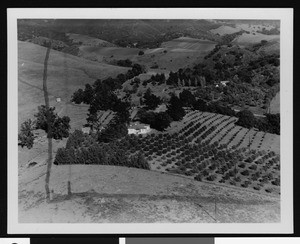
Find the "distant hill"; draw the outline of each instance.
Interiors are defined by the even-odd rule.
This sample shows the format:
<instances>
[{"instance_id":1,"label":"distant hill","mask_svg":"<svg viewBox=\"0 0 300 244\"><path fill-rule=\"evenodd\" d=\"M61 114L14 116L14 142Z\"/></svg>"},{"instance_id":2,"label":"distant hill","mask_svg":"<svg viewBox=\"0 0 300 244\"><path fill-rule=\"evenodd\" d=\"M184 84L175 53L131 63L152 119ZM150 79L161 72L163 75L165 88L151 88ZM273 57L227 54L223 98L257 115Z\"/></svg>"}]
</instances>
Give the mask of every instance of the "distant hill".
<instances>
[{"instance_id":1,"label":"distant hill","mask_svg":"<svg viewBox=\"0 0 300 244\"><path fill-rule=\"evenodd\" d=\"M163 20L153 19L149 20L129 19L124 20L118 19L58 19L46 22L41 20L19 20L18 25L18 30L19 40L24 40L32 38L32 35L41 35L49 38L49 32L58 33L72 33L84 35L104 40L123 47L127 47L152 48L157 47L163 42L168 41L183 36L190 36L196 38L204 38L215 41L219 38L209 31L211 29L217 28L221 25L204 20ZM61 40L62 36L57 38Z\"/></svg>"}]
</instances>

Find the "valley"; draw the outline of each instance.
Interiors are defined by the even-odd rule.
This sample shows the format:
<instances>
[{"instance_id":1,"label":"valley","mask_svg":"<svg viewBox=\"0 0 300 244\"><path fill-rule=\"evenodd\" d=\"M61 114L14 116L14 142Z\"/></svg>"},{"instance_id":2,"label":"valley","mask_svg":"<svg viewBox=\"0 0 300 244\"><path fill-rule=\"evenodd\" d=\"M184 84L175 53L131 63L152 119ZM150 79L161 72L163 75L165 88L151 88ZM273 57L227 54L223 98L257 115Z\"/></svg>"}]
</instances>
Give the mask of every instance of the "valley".
<instances>
[{"instance_id":1,"label":"valley","mask_svg":"<svg viewBox=\"0 0 300 244\"><path fill-rule=\"evenodd\" d=\"M247 23L229 21L181 20L67 20L42 21L44 20L19 20L18 27L18 121L19 134L24 133L24 121L39 119L46 124L46 115L38 114L44 102L43 84L44 60L48 45L52 44L48 65L47 82L50 106L55 108L53 115L57 121L64 120L53 129L57 135L53 140L53 162L50 183L51 199L48 203L44 201L44 178L47 162L47 126L42 126L37 123L25 133L32 141L31 148L26 139L19 146L19 221L23 223L190 223L275 223L280 222L280 81L280 30L278 23L271 21ZM149 132L137 129L129 133L130 126L144 127L149 126ZM68 181L71 185L72 195L68 191ZM217 200L218 212L213 209Z\"/></svg>"}]
</instances>

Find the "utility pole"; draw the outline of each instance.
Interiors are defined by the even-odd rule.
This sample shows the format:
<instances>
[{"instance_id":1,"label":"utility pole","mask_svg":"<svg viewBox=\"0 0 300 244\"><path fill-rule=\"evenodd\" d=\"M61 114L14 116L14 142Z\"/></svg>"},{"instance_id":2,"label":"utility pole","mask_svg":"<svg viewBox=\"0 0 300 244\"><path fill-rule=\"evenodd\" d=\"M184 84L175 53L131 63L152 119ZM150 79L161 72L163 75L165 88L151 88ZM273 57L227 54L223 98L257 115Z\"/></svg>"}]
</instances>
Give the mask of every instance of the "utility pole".
<instances>
[{"instance_id":1,"label":"utility pole","mask_svg":"<svg viewBox=\"0 0 300 244\"><path fill-rule=\"evenodd\" d=\"M47 116L47 123L48 131L47 135L48 143L48 153L47 168L45 182L46 200L48 201L52 200L50 198L50 191L49 184L51 171L52 163L52 128L50 115L49 104L49 99L47 87L47 73L48 61L52 44L51 41L50 42L47 49L45 58L44 63L43 82L43 87L45 103Z\"/></svg>"}]
</instances>

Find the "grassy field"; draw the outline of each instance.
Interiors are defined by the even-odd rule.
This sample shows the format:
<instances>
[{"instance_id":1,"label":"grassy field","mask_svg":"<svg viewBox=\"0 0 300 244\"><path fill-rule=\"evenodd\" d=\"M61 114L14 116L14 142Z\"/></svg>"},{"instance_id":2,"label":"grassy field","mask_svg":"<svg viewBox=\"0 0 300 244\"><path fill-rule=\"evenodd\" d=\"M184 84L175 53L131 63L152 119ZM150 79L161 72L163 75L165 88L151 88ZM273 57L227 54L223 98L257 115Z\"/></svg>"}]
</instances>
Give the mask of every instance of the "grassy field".
<instances>
[{"instance_id":1,"label":"grassy field","mask_svg":"<svg viewBox=\"0 0 300 244\"><path fill-rule=\"evenodd\" d=\"M137 61L143 63L149 67L157 65L159 68L168 70L172 71L176 71L180 68L191 66L195 63L201 61L205 55L215 47L216 43L210 41L192 38L185 37L181 37L167 42L162 43L161 48L146 50L145 55L137 57Z\"/></svg>"},{"instance_id":2,"label":"grassy field","mask_svg":"<svg viewBox=\"0 0 300 244\"><path fill-rule=\"evenodd\" d=\"M51 50L50 55L48 69L48 87L50 102L50 106L55 106L57 112L64 108L65 104L70 101L71 96L75 90L83 87L87 83L92 83L98 78L102 79L111 76L115 76L121 73L124 73L129 69L121 67L98 63L56 51ZM26 119L32 117L37 108L38 105L44 104L44 100L42 86L43 68L43 64L46 52L46 48L31 43L23 42L19 42L18 49L18 97L19 119L19 124ZM72 120L72 111L65 109ZM63 102L59 103L56 102L56 97L60 97Z\"/></svg>"},{"instance_id":3,"label":"grassy field","mask_svg":"<svg viewBox=\"0 0 300 244\"><path fill-rule=\"evenodd\" d=\"M250 33L251 34L245 33L244 33L233 40L232 42L237 44L240 45L246 45L258 43L262 41L262 40L271 41L277 41L278 43L280 36L278 35L265 35L260 33L254 32L254 34Z\"/></svg>"},{"instance_id":4,"label":"grassy field","mask_svg":"<svg viewBox=\"0 0 300 244\"><path fill-rule=\"evenodd\" d=\"M232 34L241 30L240 28L236 28L229 26L223 26L225 25L221 26L216 29L209 30L211 31L211 32L215 34L219 34L221 36L228 34Z\"/></svg>"}]
</instances>

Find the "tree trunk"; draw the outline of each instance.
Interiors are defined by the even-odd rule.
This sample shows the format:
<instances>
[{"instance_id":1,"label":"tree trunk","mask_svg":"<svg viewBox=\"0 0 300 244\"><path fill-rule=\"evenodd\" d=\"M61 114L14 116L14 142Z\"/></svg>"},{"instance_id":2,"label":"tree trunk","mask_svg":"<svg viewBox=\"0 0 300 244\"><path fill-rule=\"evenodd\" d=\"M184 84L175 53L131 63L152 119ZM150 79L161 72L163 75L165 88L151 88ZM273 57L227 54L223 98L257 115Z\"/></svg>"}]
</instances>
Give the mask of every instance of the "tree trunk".
<instances>
[{"instance_id":1,"label":"tree trunk","mask_svg":"<svg viewBox=\"0 0 300 244\"><path fill-rule=\"evenodd\" d=\"M50 119L49 106L49 100L47 86L47 73L48 61L50 53L51 47L51 42L50 42L46 52L46 56L44 62L43 82L43 87L45 103L47 114L48 134L47 132L48 144L48 154L47 167L45 183L46 196L46 200L48 201L52 200L50 198L50 191L49 184L51 171L52 163L52 127Z\"/></svg>"}]
</instances>

